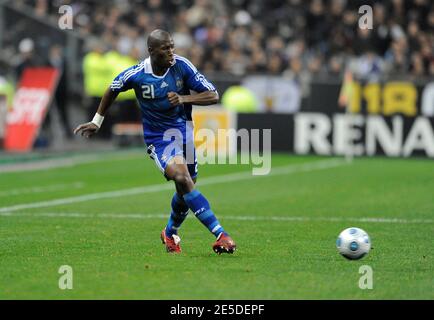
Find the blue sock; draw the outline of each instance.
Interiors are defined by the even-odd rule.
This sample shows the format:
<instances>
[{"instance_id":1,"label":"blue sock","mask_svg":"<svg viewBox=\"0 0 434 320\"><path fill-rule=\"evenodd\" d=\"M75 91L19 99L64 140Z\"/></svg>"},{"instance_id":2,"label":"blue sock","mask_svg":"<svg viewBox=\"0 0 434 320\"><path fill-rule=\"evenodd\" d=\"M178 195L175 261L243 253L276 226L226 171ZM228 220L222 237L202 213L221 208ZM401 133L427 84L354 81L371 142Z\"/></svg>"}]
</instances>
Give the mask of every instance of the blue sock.
<instances>
[{"instance_id":1,"label":"blue sock","mask_svg":"<svg viewBox=\"0 0 434 320\"><path fill-rule=\"evenodd\" d=\"M210 206L206 198L197 190L193 190L193 191L183 196L185 201L189 208L193 211L195 215L208 229L216 238L221 233L225 231L219 223L213 212L210 208Z\"/></svg>"},{"instance_id":2,"label":"blue sock","mask_svg":"<svg viewBox=\"0 0 434 320\"><path fill-rule=\"evenodd\" d=\"M174 234L177 234L177 231L187 216L188 214L189 208L182 197L175 192L171 203L172 211L167 224L166 229L166 236L170 237Z\"/></svg>"}]
</instances>

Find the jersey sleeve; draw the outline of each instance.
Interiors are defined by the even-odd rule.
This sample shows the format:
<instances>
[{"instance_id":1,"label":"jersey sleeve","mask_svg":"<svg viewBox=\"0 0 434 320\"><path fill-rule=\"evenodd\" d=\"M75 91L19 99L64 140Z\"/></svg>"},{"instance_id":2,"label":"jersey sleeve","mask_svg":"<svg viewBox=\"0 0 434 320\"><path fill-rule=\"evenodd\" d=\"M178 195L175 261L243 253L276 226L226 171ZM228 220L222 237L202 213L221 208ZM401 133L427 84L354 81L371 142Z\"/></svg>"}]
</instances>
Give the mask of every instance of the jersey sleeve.
<instances>
[{"instance_id":1,"label":"jersey sleeve","mask_svg":"<svg viewBox=\"0 0 434 320\"><path fill-rule=\"evenodd\" d=\"M143 70L145 64L141 63L140 63L129 68L120 73L112 82L110 86L111 90L114 92L123 92L133 88L134 78L136 77L133 77L139 73L139 72Z\"/></svg>"},{"instance_id":2,"label":"jersey sleeve","mask_svg":"<svg viewBox=\"0 0 434 320\"><path fill-rule=\"evenodd\" d=\"M213 84L205 78L205 76L200 73L197 69L188 59L178 56L177 59L180 64L181 64L183 71L184 76L184 80L188 88L197 92L212 91L218 92L217 91Z\"/></svg>"}]
</instances>

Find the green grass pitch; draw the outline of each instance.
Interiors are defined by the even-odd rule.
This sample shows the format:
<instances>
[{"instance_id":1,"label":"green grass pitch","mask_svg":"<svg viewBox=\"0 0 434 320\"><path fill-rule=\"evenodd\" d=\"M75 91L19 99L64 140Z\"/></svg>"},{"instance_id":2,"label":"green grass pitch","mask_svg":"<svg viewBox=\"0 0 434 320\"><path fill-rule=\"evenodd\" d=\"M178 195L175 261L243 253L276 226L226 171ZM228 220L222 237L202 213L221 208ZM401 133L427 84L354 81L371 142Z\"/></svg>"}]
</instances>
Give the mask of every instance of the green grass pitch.
<instances>
[{"instance_id":1,"label":"green grass pitch","mask_svg":"<svg viewBox=\"0 0 434 320\"><path fill-rule=\"evenodd\" d=\"M88 161L73 163L80 157L72 157L71 165L42 170L0 173L0 299L434 299L434 164L432 160L410 159L360 158L349 164L339 158L305 157L275 154L272 159L272 176L252 176L249 165L203 165L199 167L199 189L209 200L219 220L237 242L238 250L234 255L216 255L211 248L214 238L191 213L180 230L183 252L179 255L168 255L158 237L168 218L173 186L164 180L152 162L139 151L101 154ZM357 261L347 261L336 252L335 241L340 231L352 225L368 231L374 247L367 257ZM58 285L61 265L70 265L73 271L73 290L60 290ZM358 268L367 264L373 269L373 289L361 290L358 285L361 275Z\"/></svg>"}]
</instances>

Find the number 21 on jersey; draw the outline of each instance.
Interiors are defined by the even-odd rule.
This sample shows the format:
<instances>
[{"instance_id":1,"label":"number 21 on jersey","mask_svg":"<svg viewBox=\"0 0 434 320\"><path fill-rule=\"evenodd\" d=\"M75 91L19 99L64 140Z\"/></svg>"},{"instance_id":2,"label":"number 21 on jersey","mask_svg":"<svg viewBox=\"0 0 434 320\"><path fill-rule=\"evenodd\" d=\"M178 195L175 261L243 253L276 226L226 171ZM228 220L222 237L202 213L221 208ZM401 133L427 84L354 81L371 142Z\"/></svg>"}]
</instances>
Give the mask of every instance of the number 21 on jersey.
<instances>
[{"instance_id":1,"label":"number 21 on jersey","mask_svg":"<svg viewBox=\"0 0 434 320\"><path fill-rule=\"evenodd\" d=\"M141 86L142 90L142 95L144 99L153 99L155 98L154 91L154 86L151 84L145 84Z\"/></svg>"}]
</instances>

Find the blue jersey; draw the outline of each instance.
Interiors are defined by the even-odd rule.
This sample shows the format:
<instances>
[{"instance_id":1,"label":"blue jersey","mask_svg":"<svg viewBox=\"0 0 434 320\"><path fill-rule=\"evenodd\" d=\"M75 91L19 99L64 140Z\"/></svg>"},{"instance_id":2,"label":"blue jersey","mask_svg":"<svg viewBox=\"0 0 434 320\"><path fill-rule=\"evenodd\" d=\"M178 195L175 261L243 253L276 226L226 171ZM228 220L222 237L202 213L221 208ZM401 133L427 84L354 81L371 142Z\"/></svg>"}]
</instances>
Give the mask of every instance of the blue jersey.
<instances>
[{"instance_id":1,"label":"blue jersey","mask_svg":"<svg viewBox=\"0 0 434 320\"><path fill-rule=\"evenodd\" d=\"M153 73L150 57L140 63L127 69L118 75L111 84L111 90L115 92L122 92L130 89L134 89L141 110L145 142L148 143L162 137L165 132L170 129L176 129L182 132L185 140L185 134L188 130L186 122L192 120L192 104L184 104L172 106L169 101L167 95L170 92L175 92L181 95L186 95L190 94L190 90L200 93L206 91L216 91L215 87L203 76L189 60L181 56L175 55L175 62L167 71L164 75L158 76Z\"/></svg>"}]
</instances>

